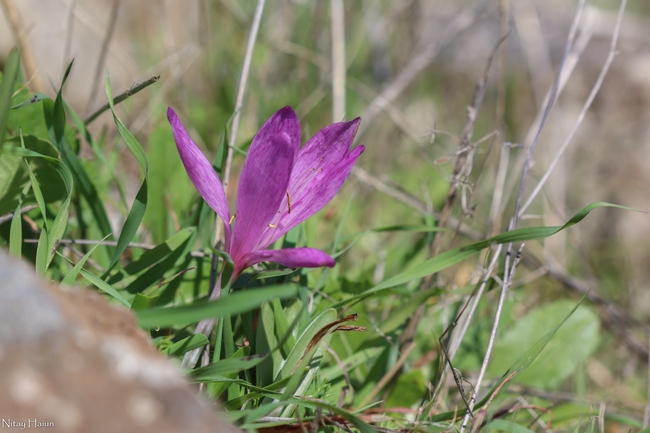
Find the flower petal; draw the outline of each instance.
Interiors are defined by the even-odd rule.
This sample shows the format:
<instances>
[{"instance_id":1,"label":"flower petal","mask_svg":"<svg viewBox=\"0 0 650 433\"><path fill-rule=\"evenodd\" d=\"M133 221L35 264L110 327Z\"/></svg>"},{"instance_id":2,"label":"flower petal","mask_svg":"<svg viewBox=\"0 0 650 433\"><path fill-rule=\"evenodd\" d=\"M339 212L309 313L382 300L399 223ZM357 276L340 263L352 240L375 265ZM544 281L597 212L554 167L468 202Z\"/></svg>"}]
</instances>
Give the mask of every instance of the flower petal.
<instances>
[{"instance_id":1,"label":"flower petal","mask_svg":"<svg viewBox=\"0 0 650 433\"><path fill-rule=\"evenodd\" d=\"M255 146L251 146L242 170L239 185L237 199L237 207L233 240L230 253L235 263L239 264L242 256L254 249L262 234L276 214L286 193L296 153L296 147L291 141L290 135L284 132L280 132L268 137L263 141L258 141Z\"/></svg>"},{"instance_id":2,"label":"flower petal","mask_svg":"<svg viewBox=\"0 0 650 433\"><path fill-rule=\"evenodd\" d=\"M224 222L227 237L229 237L229 224L230 217L227 200L224 191L223 186L212 166L190 137L174 110L169 106L167 114L169 122L170 122L179 154L188 174L190 179L200 194L206 202L219 216Z\"/></svg>"},{"instance_id":3,"label":"flower petal","mask_svg":"<svg viewBox=\"0 0 650 433\"><path fill-rule=\"evenodd\" d=\"M292 228L324 207L336 194L349 174L357 158L364 151L364 146L359 146L348 153L348 149L358 128L359 118L349 122L345 122L332 125L320 131L309 141L301 151L291 176L287 195L283 200L280 206L280 213L276 215L262 237L256 249L264 248L282 236Z\"/></svg>"},{"instance_id":4,"label":"flower petal","mask_svg":"<svg viewBox=\"0 0 650 433\"><path fill-rule=\"evenodd\" d=\"M285 267L294 268L304 267L308 268L321 267L325 266L330 267L335 266L335 261L327 254L320 250L312 248L289 248L291 249L269 250L264 250L249 252L242 257L242 261L238 266L242 266L238 273L235 269L235 275L237 275L244 269L258 263L265 261L276 262Z\"/></svg>"},{"instance_id":5,"label":"flower petal","mask_svg":"<svg viewBox=\"0 0 650 433\"><path fill-rule=\"evenodd\" d=\"M309 175L310 172L316 169L337 164L341 160L345 157L356 134L360 123L360 117L351 121L336 123L328 126L317 132L305 145L300 151L294 170L292 177L292 184L299 182Z\"/></svg>"},{"instance_id":6,"label":"flower petal","mask_svg":"<svg viewBox=\"0 0 650 433\"><path fill-rule=\"evenodd\" d=\"M266 142L279 133L287 134L290 143L294 148L297 156L300 148L300 126L299 121L295 113L291 107L287 106L280 109L265 122L259 130L253 140L249 149L249 153L261 144Z\"/></svg>"}]
</instances>

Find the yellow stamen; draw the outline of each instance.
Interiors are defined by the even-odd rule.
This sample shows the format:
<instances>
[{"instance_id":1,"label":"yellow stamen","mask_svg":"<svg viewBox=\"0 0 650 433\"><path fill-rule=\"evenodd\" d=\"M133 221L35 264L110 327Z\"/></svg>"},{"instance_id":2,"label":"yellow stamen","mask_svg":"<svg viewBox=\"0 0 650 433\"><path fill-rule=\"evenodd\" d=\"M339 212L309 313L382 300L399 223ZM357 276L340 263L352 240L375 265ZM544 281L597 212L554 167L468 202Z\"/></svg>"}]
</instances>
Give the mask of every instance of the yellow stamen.
<instances>
[{"instance_id":1,"label":"yellow stamen","mask_svg":"<svg viewBox=\"0 0 650 433\"><path fill-rule=\"evenodd\" d=\"M228 224L231 225L236 216L236 213L232 215Z\"/></svg>"},{"instance_id":2,"label":"yellow stamen","mask_svg":"<svg viewBox=\"0 0 650 433\"><path fill-rule=\"evenodd\" d=\"M277 228L277 225L274 225L269 223L268 226L270 228Z\"/></svg>"},{"instance_id":3,"label":"yellow stamen","mask_svg":"<svg viewBox=\"0 0 650 433\"><path fill-rule=\"evenodd\" d=\"M289 195L289 191L286 192L287 197L288 207L288 214L291 214L292 207L290 193Z\"/></svg>"}]
</instances>

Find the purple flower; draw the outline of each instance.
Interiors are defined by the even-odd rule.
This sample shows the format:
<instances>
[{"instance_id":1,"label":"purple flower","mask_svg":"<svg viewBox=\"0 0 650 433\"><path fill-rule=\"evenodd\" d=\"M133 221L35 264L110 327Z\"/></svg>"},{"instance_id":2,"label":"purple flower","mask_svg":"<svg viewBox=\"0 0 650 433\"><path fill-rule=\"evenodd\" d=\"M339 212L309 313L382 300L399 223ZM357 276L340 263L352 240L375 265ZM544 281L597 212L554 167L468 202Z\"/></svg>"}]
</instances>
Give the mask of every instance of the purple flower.
<instances>
[{"instance_id":1,"label":"purple flower","mask_svg":"<svg viewBox=\"0 0 650 433\"><path fill-rule=\"evenodd\" d=\"M192 140L172 108L168 107L168 115L181 159L193 184L207 203L225 223L225 249L235 263L234 278L250 266L265 261L276 262L285 267L308 267L335 266L334 260L323 251L311 248L296 248L266 251L267 247L297 225L323 208L336 194L349 174L357 158L364 151L364 145L349 150L361 119L333 124L319 131L301 149L300 144L300 124L294 111L288 105L275 113L261 128L252 141L240 178L236 203L236 212L232 219L222 184L211 165Z\"/></svg>"}]
</instances>

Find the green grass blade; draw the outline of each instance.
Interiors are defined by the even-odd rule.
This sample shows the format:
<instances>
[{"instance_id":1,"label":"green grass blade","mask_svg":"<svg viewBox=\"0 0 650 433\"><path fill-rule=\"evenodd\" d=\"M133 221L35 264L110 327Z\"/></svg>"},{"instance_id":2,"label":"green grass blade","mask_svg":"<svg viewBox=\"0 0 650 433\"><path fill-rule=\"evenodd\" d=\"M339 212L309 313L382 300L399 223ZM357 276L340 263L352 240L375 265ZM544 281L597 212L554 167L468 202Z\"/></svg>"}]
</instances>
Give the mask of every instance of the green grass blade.
<instances>
[{"instance_id":1,"label":"green grass blade","mask_svg":"<svg viewBox=\"0 0 650 433\"><path fill-rule=\"evenodd\" d=\"M276 338L280 339L284 336L286 336L282 349L287 356L295 346L296 340L294 336L291 332L291 325L290 325L284 310L279 299L273 299L272 305Z\"/></svg>"},{"instance_id":2,"label":"green grass blade","mask_svg":"<svg viewBox=\"0 0 650 433\"><path fill-rule=\"evenodd\" d=\"M148 169L148 164L145 153L141 146L135 138L118 117L115 112L115 107L113 102L112 91L109 76L107 71L106 78L106 93L114 121L118 129L119 134L123 139L128 147L135 157L146 176Z\"/></svg>"},{"instance_id":3,"label":"green grass blade","mask_svg":"<svg viewBox=\"0 0 650 433\"><path fill-rule=\"evenodd\" d=\"M20 209L22 204L22 196L12 217L10 228L9 251L11 255L17 258L21 258L22 254L22 217Z\"/></svg>"},{"instance_id":4,"label":"green grass blade","mask_svg":"<svg viewBox=\"0 0 650 433\"><path fill-rule=\"evenodd\" d=\"M167 354L171 356L180 356L187 352L200 347L204 346L209 343L207 337L203 334L198 333L186 338L179 341L170 346L167 350Z\"/></svg>"},{"instance_id":5,"label":"green grass blade","mask_svg":"<svg viewBox=\"0 0 650 433\"><path fill-rule=\"evenodd\" d=\"M56 216L47 235L47 253L44 264L41 254L45 254L41 241L44 237L39 240L39 245L40 255L37 251L37 270L42 273L46 271L50 264L54 256L59 243L63 236L67 225L72 194L73 182L72 174L68 168L61 160L48 156L20 147L9 146L4 150L7 154L24 157L33 157L42 158L53 165L63 180L66 190L67 195Z\"/></svg>"},{"instance_id":6,"label":"green grass blade","mask_svg":"<svg viewBox=\"0 0 650 433\"><path fill-rule=\"evenodd\" d=\"M218 361L207 366L192 370L188 373L188 377L193 381L199 382L220 381L223 377L249 369L254 367L266 359L268 353L262 354L239 357L234 357Z\"/></svg>"},{"instance_id":7,"label":"green grass blade","mask_svg":"<svg viewBox=\"0 0 650 433\"><path fill-rule=\"evenodd\" d=\"M18 49L14 48L10 53L4 70L2 82L0 85L0 155L4 144L4 138L8 119L11 108L11 102L13 95L15 83L20 69L20 53Z\"/></svg>"},{"instance_id":8,"label":"green grass blade","mask_svg":"<svg viewBox=\"0 0 650 433\"><path fill-rule=\"evenodd\" d=\"M22 254L22 244L23 240L22 227L22 218L21 209L24 199L30 188L30 183L27 183L23 188L18 200L17 206L12 217L10 228L10 233L9 248L10 254L17 258L21 258Z\"/></svg>"},{"instance_id":9,"label":"green grass blade","mask_svg":"<svg viewBox=\"0 0 650 433\"><path fill-rule=\"evenodd\" d=\"M48 231L42 230L39 236L39 240L37 246L35 265L36 272L41 275L44 275L46 271L46 266L48 254L48 244L49 246L48 237Z\"/></svg>"},{"instance_id":10,"label":"green grass blade","mask_svg":"<svg viewBox=\"0 0 650 433\"><path fill-rule=\"evenodd\" d=\"M34 194L37 204L43 218L43 230L50 232L49 224L47 218L47 214L45 205L45 201L40 187L36 178L27 160L24 160L29 176L32 190ZM22 134L22 132L20 136L21 142L21 147L25 148Z\"/></svg>"},{"instance_id":11,"label":"green grass blade","mask_svg":"<svg viewBox=\"0 0 650 433\"><path fill-rule=\"evenodd\" d=\"M144 252L138 259L130 263L124 267L124 271L129 275L133 275L143 271L153 265L159 262L183 246L186 242L196 231L196 227L186 227L163 242L152 249Z\"/></svg>"},{"instance_id":12,"label":"green grass blade","mask_svg":"<svg viewBox=\"0 0 650 433\"><path fill-rule=\"evenodd\" d=\"M142 220L147 207L148 185L146 179L142 184L136 196L130 211L122 227L115 251L110 264L107 269L106 274L115 266L123 252L125 251L136 234Z\"/></svg>"},{"instance_id":13,"label":"green grass blade","mask_svg":"<svg viewBox=\"0 0 650 433\"><path fill-rule=\"evenodd\" d=\"M21 103L18 104L11 107L12 110L20 109L21 108L32 105L39 102L47 99L51 99L50 97L40 92L38 92Z\"/></svg>"},{"instance_id":14,"label":"green grass blade","mask_svg":"<svg viewBox=\"0 0 650 433\"><path fill-rule=\"evenodd\" d=\"M67 285L72 285L76 279L79 273L83 267L87 260L92 254L108 236L106 236L99 242L91 247L87 253L80 259L78 263L74 265L74 266L63 279L60 283Z\"/></svg>"},{"instance_id":15,"label":"green grass blade","mask_svg":"<svg viewBox=\"0 0 650 433\"><path fill-rule=\"evenodd\" d=\"M80 272L83 277L87 279L90 283L94 285L99 289L105 292L110 295L114 298L118 300L128 308L132 307L131 306L131 302L127 300L113 287L107 283L96 276L88 272L83 269L80 269Z\"/></svg>"},{"instance_id":16,"label":"green grass blade","mask_svg":"<svg viewBox=\"0 0 650 433\"><path fill-rule=\"evenodd\" d=\"M136 234L146 211L148 199L148 164L145 153L139 143L118 117L115 111L112 94L112 90L109 77L107 71L106 78L106 92L111 112L119 133L129 149L133 154L138 162L144 174L144 179L120 233L117 245L112 258L105 275L116 265L121 255L126 249Z\"/></svg>"},{"instance_id":17,"label":"green grass blade","mask_svg":"<svg viewBox=\"0 0 650 433\"><path fill-rule=\"evenodd\" d=\"M598 207L613 207L628 210L637 210L630 208L603 202L595 202L578 211L564 226L536 227L518 229L497 235L489 239L444 252L386 280L379 284L357 295L333 305L333 309L360 300L375 293L413 281L438 272L463 260L494 244L543 239L576 224L586 217L589 212Z\"/></svg>"},{"instance_id":18,"label":"green grass blade","mask_svg":"<svg viewBox=\"0 0 650 433\"><path fill-rule=\"evenodd\" d=\"M58 105L50 100L43 100L43 106L44 114L50 137L51 140L55 145L59 151L61 158L71 173L75 185L90 207L92 214L102 236L108 235L112 233L112 229L105 209L103 203L95 187L76 154L71 149L64 135L59 136L57 131L61 128L53 119L62 117L55 108ZM63 111L63 119L65 122L65 114ZM112 246L107 248L112 251Z\"/></svg>"},{"instance_id":19,"label":"green grass blade","mask_svg":"<svg viewBox=\"0 0 650 433\"><path fill-rule=\"evenodd\" d=\"M239 292L235 293L211 302L170 308L158 308L139 311L137 313L140 326L144 328L166 327L174 325L184 325L197 322L203 319L212 317L221 318L230 315L234 315L253 310L262 304L277 297L283 299L297 296L299 287L295 285L280 285Z\"/></svg>"},{"instance_id":20,"label":"green grass blade","mask_svg":"<svg viewBox=\"0 0 650 433\"><path fill-rule=\"evenodd\" d=\"M114 185L116 188L120 198L120 202L123 204L124 208L128 207L123 188L116 175L116 171L111 167L102 150L98 144L87 129L84 122L74 110L64 100L64 105L67 113L70 117L73 123L79 132L90 145L96 160L101 161L104 166L108 168L108 172Z\"/></svg>"}]
</instances>

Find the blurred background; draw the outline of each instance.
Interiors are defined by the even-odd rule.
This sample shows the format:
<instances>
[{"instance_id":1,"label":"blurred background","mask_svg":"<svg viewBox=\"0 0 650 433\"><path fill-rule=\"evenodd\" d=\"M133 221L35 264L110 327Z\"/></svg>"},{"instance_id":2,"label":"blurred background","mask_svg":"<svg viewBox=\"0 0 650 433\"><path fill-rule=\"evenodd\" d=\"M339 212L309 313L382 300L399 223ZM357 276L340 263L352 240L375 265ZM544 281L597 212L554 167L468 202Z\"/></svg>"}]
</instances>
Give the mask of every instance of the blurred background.
<instances>
[{"instance_id":1,"label":"blurred background","mask_svg":"<svg viewBox=\"0 0 650 433\"><path fill-rule=\"evenodd\" d=\"M475 150L473 168L464 181L453 214L466 224L461 239L450 236L446 246L505 230L511 216L521 173L521 160L531 140L532 125L559 69L578 2L562 0L479 1L435 0L370 0L342 1L343 21L333 19L330 1L270 0L265 6L245 98L238 141L245 144L268 117L284 104L293 106L301 120L304 140L329 123L360 116L363 122L356 141L367 146L342 194L322 212L335 228L351 199L355 204L346 220L347 233L398 223L420 223L442 209L469 106L499 37L508 34L492 61L472 140ZM241 69L256 2L249 0L175 1L171 0L1 0L0 60L19 42L23 47L24 70L30 90L54 96L70 60L75 62L63 96L85 118L105 103L104 76L108 70L115 95L157 74L160 80L118 106L123 121L159 163L151 166L151 202L142 237L157 243L176 231L173 209L185 208L195 195L180 165L164 113L170 104L180 113L198 144L212 157L233 110ZM517 276L508 314L512 322L540 303L563 298L576 299L587 290L603 331L594 343L593 355L580 367L584 380L568 386L574 391L582 386L637 413L645 403L647 336L644 330L650 310L650 218L648 214L600 208L575 228L525 250L528 260ZM605 201L650 211L650 2L631 1L623 18L615 58L573 141L519 225L560 225L590 202ZM619 2L590 0L581 14L572 55L576 63L551 112L536 149L524 199L529 195L571 132L609 54ZM404 261L387 259L387 251L409 251L411 245L401 236L369 234L343 260L340 272L354 281L379 281L404 266ZM443 276L445 286L463 287L476 279L472 266L460 266ZM344 106L333 107L333 64L344 61ZM116 132L108 112L91 123L95 135L105 134L110 151ZM494 205L498 164L506 147L510 158L501 201ZM126 155L121 176L138 178L138 165ZM317 228L321 246L326 242L327 223ZM93 153L82 147L82 155L90 159ZM342 41L344 54L334 49ZM130 198L140 183L133 182Z\"/></svg>"}]
</instances>

